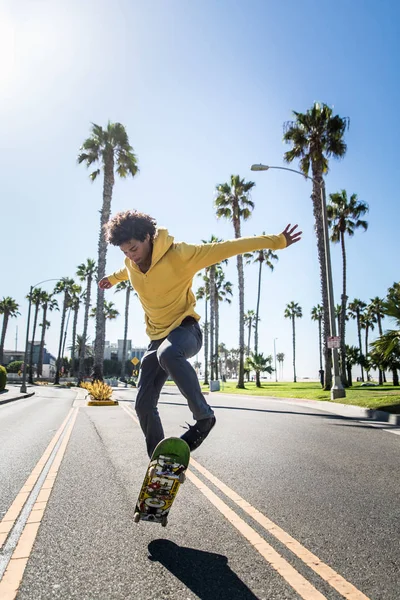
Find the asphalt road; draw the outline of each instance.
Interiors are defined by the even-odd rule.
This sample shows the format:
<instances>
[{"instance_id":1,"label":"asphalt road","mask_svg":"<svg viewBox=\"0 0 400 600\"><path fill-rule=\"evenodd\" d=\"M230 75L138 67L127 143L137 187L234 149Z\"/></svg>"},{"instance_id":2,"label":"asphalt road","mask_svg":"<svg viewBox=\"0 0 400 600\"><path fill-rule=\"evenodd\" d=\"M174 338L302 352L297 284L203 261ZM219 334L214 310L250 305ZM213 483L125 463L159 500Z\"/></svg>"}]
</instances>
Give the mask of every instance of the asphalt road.
<instances>
[{"instance_id":1,"label":"asphalt road","mask_svg":"<svg viewBox=\"0 0 400 600\"><path fill-rule=\"evenodd\" d=\"M28 558L17 595L18 600L78 599L83 600L157 599L248 600L311 600L348 598L354 600L399 599L400 547L400 480L399 459L400 437L387 429L278 400L208 395L217 415L217 425L205 443L193 454L188 479L180 491L165 528L149 523L133 524L134 507L147 464L144 441L134 413L135 390L121 389L113 395L121 401L118 407L87 407L83 401L75 401L76 391L42 388L34 397L0 406L0 521L6 514L28 477L67 417L71 437L63 429L65 451L53 476L54 483L48 501L37 504L43 514L32 549L25 551ZM177 388L165 388L159 404L166 435L180 435L185 421L192 418ZM17 536L18 523L0 552L0 563L5 569L11 538ZM10 587L0 585L0 599L12 598ZM48 461L55 460L62 448L56 445ZM13 577L9 566L2 582ZM17 554L9 565L20 565Z\"/></svg>"}]
</instances>

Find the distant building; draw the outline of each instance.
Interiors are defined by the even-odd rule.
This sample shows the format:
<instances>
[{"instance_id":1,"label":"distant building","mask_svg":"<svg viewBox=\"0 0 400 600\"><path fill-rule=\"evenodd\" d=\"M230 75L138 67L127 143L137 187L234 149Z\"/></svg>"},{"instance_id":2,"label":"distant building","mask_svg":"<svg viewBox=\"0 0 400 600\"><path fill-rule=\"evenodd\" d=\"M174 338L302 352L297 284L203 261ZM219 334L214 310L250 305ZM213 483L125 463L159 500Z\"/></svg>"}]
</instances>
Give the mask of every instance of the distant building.
<instances>
[{"instance_id":1,"label":"distant building","mask_svg":"<svg viewBox=\"0 0 400 600\"><path fill-rule=\"evenodd\" d=\"M43 353L43 366L42 377L49 378L55 376L56 358L44 348ZM4 350L3 357L3 363L5 367L12 362L17 361L25 361L25 351L20 351ZM39 361L40 342L34 342L33 351L33 364L35 370ZM28 358L30 355L31 343L28 341Z\"/></svg>"},{"instance_id":2,"label":"distant building","mask_svg":"<svg viewBox=\"0 0 400 600\"><path fill-rule=\"evenodd\" d=\"M107 341L106 339L104 350L104 360L117 360L122 363L123 351L123 340L118 340L118 343ZM148 348L142 347L132 347L132 340L127 340L126 360L130 360L134 357L138 358L141 361L147 349ZM94 342L92 345L94 349Z\"/></svg>"},{"instance_id":3,"label":"distant building","mask_svg":"<svg viewBox=\"0 0 400 600\"><path fill-rule=\"evenodd\" d=\"M4 350L3 353L3 365L6 366L12 362L17 361L24 361L25 353L24 351L20 351L16 350L15 351L9 350Z\"/></svg>"}]
</instances>

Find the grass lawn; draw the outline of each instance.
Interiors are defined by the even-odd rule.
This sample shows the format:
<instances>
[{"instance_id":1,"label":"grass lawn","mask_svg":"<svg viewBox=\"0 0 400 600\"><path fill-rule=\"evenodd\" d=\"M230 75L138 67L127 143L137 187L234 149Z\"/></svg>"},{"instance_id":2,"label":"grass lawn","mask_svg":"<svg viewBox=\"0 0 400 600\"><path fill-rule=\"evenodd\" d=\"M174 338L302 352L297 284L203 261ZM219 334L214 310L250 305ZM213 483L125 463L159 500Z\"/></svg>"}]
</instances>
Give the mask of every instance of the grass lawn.
<instances>
[{"instance_id":1,"label":"grass lawn","mask_svg":"<svg viewBox=\"0 0 400 600\"><path fill-rule=\"evenodd\" d=\"M221 393L266 396L293 398L300 398L317 400L330 401L330 392L323 391L318 383L314 382L284 383L263 382L261 388L257 388L254 382L245 382L245 390L240 390L236 387L237 383L235 380L230 382L221 383ZM363 407L385 410L393 413L400 414L400 388L390 384L374 387L361 387L361 383L354 383L352 387L346 389L346 398L337 399L338 403L355 405ZM209 386L202 386L202 391L208 391Z\"/></svg>"}]
</instances>

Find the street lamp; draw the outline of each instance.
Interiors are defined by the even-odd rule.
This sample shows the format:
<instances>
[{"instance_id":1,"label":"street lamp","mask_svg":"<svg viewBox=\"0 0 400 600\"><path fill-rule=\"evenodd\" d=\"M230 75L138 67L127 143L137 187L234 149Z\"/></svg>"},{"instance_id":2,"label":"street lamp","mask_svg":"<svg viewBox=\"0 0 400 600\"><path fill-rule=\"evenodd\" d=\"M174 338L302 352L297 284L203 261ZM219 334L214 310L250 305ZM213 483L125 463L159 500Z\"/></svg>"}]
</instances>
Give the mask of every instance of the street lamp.
<instances>
[{"instance_id":1,"label":"street lamp","mask_svg":"<svg viewBox=\"0 0 400 600\"><path fill-rule=\"evenodd\" d=\"M275 343L278 338L274 338L274 357L275 375L275 382L277 382L278 381L277 376L276 359L276 347Z\"/></svg>"},{"instance_id":2,"label":"street lamp","mask_svg":"<svg viewBox=\"0 0 400 600\"><path fill-rule=\"evenodd\" d=\"M58 281L58 279L49 279L40 282L30 287L29 298L29 303L27 324L26 335L25 351L24 362L23 375L20 390L21 393L26 393L27 391L26 383L27 363L29 336L30 321L31 309L32 295L33 289L42 284L51 281Z\"/></svg>"},{"instance_id":3,"label":"street lamp","mask_svg":"<svg viewBox=\"0 0 400 600\"><path fill-rule=\"evenodd\" d=\"M324 180L322 178L322 185L313 178L299 171L287 167L271 166L264 165L260 163L251 165L251 171L266 171L270 169L276 169L288 171L298 174L312 181L320 186L321 194L321 202L323 222L325 257L326 262L325 264L328 287L328 305L330 332L330 337L336 337L336 324L334 310L334 301L333 286L331 264L329 238L326 205L326 196ZM346 396L345 390L342 384L339 369L338 351L335 346L332 350L334 381L331 390L331 399L342 398Z\"/></svg>"}]
</instances>

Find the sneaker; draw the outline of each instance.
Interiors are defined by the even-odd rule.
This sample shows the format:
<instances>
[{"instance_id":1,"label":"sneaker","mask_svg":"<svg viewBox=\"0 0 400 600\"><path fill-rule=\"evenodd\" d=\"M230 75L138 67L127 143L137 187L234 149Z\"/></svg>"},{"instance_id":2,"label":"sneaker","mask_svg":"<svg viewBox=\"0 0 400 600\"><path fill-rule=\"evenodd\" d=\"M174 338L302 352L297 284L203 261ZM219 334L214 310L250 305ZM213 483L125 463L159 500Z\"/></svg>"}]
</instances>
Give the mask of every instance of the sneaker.
<instances>
[{"instance_id":1,"label":"sneaker","mask_svg":"<svg viewBox=\"0 0 400 600\"><path fill-rule=\"evenodd\" d=\"M191 451L197 449L208 435L214 426L216 422L215 416L207 418L198 421L192 426L188 424L188 430L180 437L188 444Z\"/></svg>"}]
</instances>

